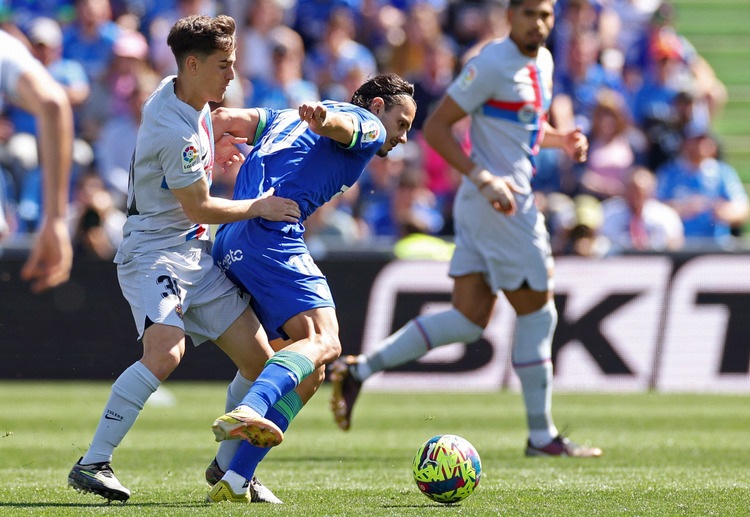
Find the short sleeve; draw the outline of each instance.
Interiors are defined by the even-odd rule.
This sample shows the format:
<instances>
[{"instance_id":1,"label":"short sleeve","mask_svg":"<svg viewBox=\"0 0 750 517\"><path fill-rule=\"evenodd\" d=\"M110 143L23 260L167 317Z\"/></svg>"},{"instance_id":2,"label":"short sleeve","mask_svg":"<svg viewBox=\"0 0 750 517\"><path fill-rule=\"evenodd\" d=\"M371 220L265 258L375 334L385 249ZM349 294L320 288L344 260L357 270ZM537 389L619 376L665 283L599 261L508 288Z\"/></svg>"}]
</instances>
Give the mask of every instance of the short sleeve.
<instances>
[{"instance_id":1,"label":"short sleeve","mask_svg":"<svg viewBox=\"0 0 750 517\"><path fill-rule=\"evenodd\" d=\"M203 160L200 153L199 135L186 133L181 134L176 133L165 138L163 147L160 151L160 161L163 169L167 184L170 189L178 189L187 187L205 175Z\"/></svg>"},{"instance_id":2,"label":"short sleeve","mask_svg":"<svg viewBox=\"0 0 750 517\"><path fill-rule=\"evenodd\" d=\"M734 168L725 163L720 163L722 183L722 193L728 201L748 201L748 196L740 179L738 174Z\"/></svg>"},{"instance_id":3,"label":"short sleeve","mask_svg":"<svg viewBox=\"0 0 750 517\"><path fill-rule=\"evenodd\" d=\"M483 51L468 62L447 90L448 95L467 113L472 113L492 97L498 78L494 72L496 68L492 62L488 61L489 54Z\"/></svg>"},{"instance_id":4,"label":"short sleeve","mask_svg":"<svg viewBox=\"0 0 750 517\"><path fill-rule=\"evenodd\" d=\"M0 91L8 96L11 101L17 94L17 86L20 76L29 71L39 69L43 69L43 65L33 57L26 47L18 40L6 33L0 32L0 66Z\"/></svg>"},{"instance_id":5,"label":"short sleeve","mask_svg":"<svg viewBox=\"0 0 750 517\"><path fill-rule=\"evenodd\" d=\"M355 109L346 111L352 118L355 124L355 131L351 143L347 148L353 150L371 151L373 149L378 150L384 144L386 136L386 131L379 118L369 111L363 108L356 107Z\"/></svg>"}]
</instances>

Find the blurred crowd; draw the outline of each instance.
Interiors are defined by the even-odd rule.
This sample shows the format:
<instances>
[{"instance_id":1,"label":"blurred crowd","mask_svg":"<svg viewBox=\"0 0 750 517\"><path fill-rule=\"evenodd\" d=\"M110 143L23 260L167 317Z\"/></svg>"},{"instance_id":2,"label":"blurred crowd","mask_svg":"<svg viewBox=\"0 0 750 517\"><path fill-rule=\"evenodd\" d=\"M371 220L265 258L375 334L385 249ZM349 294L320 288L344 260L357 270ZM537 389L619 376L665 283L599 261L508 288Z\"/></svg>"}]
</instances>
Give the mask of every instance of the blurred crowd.
<instances>
[{"instance_id":1,"label":"blurred crowd","mask_svg":"<svg viewBox=\"0 0 750 517\"><path fill-rule=\"evenodd\" d=\"M464 63L487 41L507 36L504 0L56 0L36 1L7 0L0 4L0 26L23 40L66 91L75 111L76 134L70 224L77 253L110 259L121 237L130 161L140 120L140 107L162 78L177 71L165 38L175 20L190 14L230 14L238 23L237 75L222 105L237 107L263 106L280 109L297 106L301 100L349 100L354 90L375 72L396 72L415 84L418 112L408 142L383 159L373 159L357 185L316 212L306 223L310 249L316 254L331 249L399 244L404 256L444 256L452 235L451 206L460 176L426 145L421 135L422 123ZM675 8L661 0L559 0L556 5L557 23L548 44L556 63L550 122L558 128L581 127L591 141L587 164L574 165L559 152L544 150L536 157L535 190L548 222L554 253L599 256L628 252L733 249L750 214L747 194L736 171L722 159L721 146L711 128L726 101L727 92L710 65L675 28ZM6 210L0 216L0 238L9 239L34 231L41 217L40 179L33 117L0 101L0 191ZM215 174L213 191L231 198L234 178ZM470 146L466 127L456 137Z\"/></svg>"}]
</instances>

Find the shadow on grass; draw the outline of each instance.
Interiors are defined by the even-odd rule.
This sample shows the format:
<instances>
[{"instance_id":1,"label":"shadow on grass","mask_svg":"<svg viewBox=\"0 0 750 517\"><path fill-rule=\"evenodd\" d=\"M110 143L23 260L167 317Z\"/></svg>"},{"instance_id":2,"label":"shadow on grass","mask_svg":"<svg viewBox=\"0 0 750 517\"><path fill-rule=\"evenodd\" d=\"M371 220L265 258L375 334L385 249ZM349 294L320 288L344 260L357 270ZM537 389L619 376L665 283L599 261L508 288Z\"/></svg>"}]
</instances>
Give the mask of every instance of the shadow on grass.
<instances>
[{"instance_id":1,"label":"shadow on grass","mask_svg":"<svg viewBox=\"0 0 750 517\"><path fill-rule=\"evenodd\" d=\"M449 504L431 503L427 502L422 504L385 504L381 505L382 508L387 509L398 509L411 508L418 509L439 510L444 509L448 511L454 511L460 508L461 504L457 503L453 504Z\"/></svg>"},{"instance_id":2,"label":"shadow on grass","mask_svg":"<svg viewBox=\"0 0 750 517\"><path fill-rule=\"evenodd\" d=\"M183 503L139 503L103 502L81 503L40 502L30 503L26 503L0 502L0 509L9 508L87 508L110 507L119 507L131 509L142 508L203 508L211 506L209 503L196 501L192 502L188 501Z\"/></svg>"}]
</instances>

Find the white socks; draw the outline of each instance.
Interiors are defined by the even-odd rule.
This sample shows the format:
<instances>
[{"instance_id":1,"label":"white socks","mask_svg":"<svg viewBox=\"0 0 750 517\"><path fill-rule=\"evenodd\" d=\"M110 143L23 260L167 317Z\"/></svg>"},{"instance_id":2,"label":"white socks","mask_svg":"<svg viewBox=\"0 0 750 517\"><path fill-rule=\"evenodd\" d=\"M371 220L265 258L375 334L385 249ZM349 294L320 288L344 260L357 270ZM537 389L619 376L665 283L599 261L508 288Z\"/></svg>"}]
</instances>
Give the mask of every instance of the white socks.
<instances>
[{"instance_id":1,"label":"white socks","mask_svg":"<svg viewBox=\"0 0 750 517\"><path fill-rule=\"evenodd\" d=\"M235 377L229 385L227 389L227 394L225 408L225 412L231 411L237 407L252 386L253 382L246 379L238 371ZM243 440L225 440L220 443L216 456L217 463L222 471L226 471Z\"/></svg>"},{"instance_id":2,"label":"white socks","mask_svg":"<svg viewBox=\"0 0 750 517\"><path fill-rule=\"evenodd\" d=\"M533 313L517 317L512 360L515 371L521 382L529 430L529 438L534 446L540 447L547 444L559 434L552 420L551 409L552 379L551 347L558 316L554 303L551 299L545 306ZM359 355L357 365L353 369L353 375L362 382L374 373L401 365L424 356L431 349L457 342L472 343L481 337L483 329L469 320L454 307L447 311L416 317L383 341L379 348L368 355Z\"/></svg>"},{"instance_id":3,"label":"white socks","mask_svg":"<svg viewBox=\"0 0 750 517\"><path fill-rule=\"evenodd\" d=\"M224 475L222 479L228 483L235 494L241 494L245 492L248 480L239 474L229 469ZM231 441L241 442L241 440L233 440Z\"/></svg>"},{"instance_id":4,"label":"white socks","mask_svg":"<svg viewBox=\"0 0 750 517\"><path fill-rule=\"evenodd\" d=\"M360 356L353 375L363 381L376 372L395 367L419 358L425 355L430 350L448 344L459 342L472 343L481 337L483 329L469 320L454 307L446 311L417 317L409 321L406 325L384 340L378 349L366 356Z\"/></svg>"},{"instance_id":5,"label":"white socks","mask_svg":"<svg viewBox=\"0 0 750 517\"><path fill-rule=\"evenodd\" d=\"M529 438L533 446L540 447L549 443L558 433L551 416L551 403L553 372L551 360L551 344L557 320L557 314L554 304L552 300L539 310L533 313L517 317L512 359L515 372L521 381L529 431Z\"/></svg>"},{"instance_id":6,"label":"white socks","mask_svg":"<svg viewBox=\"0 0 750 517\"><path fill-rule=\"evenodd\" d=\"M145 365L138 361L125 370L118 378L112 386L111 393L95 433L90 447L82 459L80 464L87 464L111 461L114 448L119 445L136 420L141 410L150 396L159 386L160 382Z\"/></svg>"}]
</instances>

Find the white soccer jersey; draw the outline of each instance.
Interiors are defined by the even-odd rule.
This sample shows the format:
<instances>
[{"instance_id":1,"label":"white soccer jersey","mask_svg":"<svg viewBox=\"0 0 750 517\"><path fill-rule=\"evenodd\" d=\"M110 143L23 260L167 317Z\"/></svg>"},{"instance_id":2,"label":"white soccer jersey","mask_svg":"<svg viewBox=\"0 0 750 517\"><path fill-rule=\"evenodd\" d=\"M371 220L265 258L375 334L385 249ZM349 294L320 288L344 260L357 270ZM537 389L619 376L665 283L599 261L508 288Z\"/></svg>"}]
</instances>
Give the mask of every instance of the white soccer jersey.
<instances>
[{"instance_id":1,"label":"white soccer jersey","mask_svg":"<svg viewBox=\"0 0 750 517\"><path fill-rule=\"evenodd\" d=\"M120 263L126 261L135 253L166 249L193 239L209 239L207 225L197 224L188 219L181 205L170 189L185 188L206 175L210 185L214 158L214 140L209 106L205 105L201 112L196 110L176 97L174 90L174 76L164 79L156 90L144 104L141 125L139 129L130 174L128 201L128 218L124 226L124 237L114 261Z\"/></svg>"},{"instance_id":2,"label":"white soccer jersey","mask_svg":"<svg viewBox=\"0 0 750 517\"><path fill-rule=\"evenodd\" d=\"M27 48L17 39L4 31L0 30L0 93L12 100L16 96L19 77L24 73L35 68L43 68L42 64L34 58ZM2 96L0 96L0 109L2 109Z\"/></svg>"},{"instance_id":3,"label":"white soccer jersey","mask_svg":"<svg viewBox=\"0 0 750 517\"><path fill-rule=\"evenodd\" d=\"M471 158L497 176L508 176L523 192L515 194L518 210L513 216L501 214L493 208L470 181L465 178L457 193L454 208L454 220L456 232L456 248L448 273L454 277L482 271L493 290L513 290L526 286L538 291L553 290L553 281L548 275L553 263L543 216L536 208L530 184L534 171L534 157L538 151L551 98L553 64L549 50L540 47L537 58L530 58L521 54L512 39L490 42L465 67L446 92L471 118Z\"/></svg>"},{"instance_id":4,"label":"white soccer jersey","mask_svg":"<svg viewBox=\"0 0 750 517\"><path fill-rule=\"evenodd\" d=\"M537 153L551 99L553 66L552 56L546 48L540 48L536 59L522 55L512 40L507 38L488 43L477 56L470 60L448 89L448 94L465 111L471 116L471 127L472 159L498 176L512 176L515 183L530 195L530 181L534 173L534 157Z\"/></svg>"}]
</instances>

